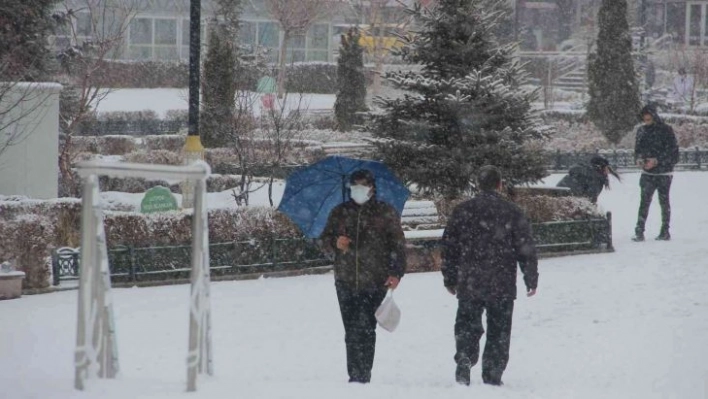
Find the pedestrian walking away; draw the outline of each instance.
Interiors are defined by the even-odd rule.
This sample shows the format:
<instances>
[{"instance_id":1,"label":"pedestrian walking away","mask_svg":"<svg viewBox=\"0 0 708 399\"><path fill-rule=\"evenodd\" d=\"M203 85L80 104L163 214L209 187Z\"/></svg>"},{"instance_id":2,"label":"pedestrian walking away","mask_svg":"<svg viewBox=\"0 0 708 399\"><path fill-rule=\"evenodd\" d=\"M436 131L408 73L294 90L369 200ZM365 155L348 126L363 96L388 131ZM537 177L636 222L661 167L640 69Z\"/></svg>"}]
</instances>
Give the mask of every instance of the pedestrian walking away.
<instances>
[{"instance_id":1,"label":"pedestrian walking away","mask_svg":"<svg viewBox=\"0 0 708 399\"><path fill-rule=\"evenodd\" d=\"M637 223L635 229L634 241L640 242L645 240L644 234L647 220L654 193L658 191L659 203L661 208L662 224L659 234L656 239L667 241L671 239L670 230L671 209L670 202L670 192L674 168L679 159L679 151L675 134L671 126L663 122L654 107L648 105L641 110L641 117L644 124L638 129L635 147L635 161L642 170L642 175L640 179L641 196Z\"/></svg>"},{"instance_id":2,"label":"pedestrian walking away","mask_svg":"<svg viewBox=\"0 0 708 399\"><path fill-rule=\"evenodd\" d=\"M471 369L479 361L479 342L483 334L482 314L486 309L487 333L482 362L482 379L485 384L502 385L502 375L508 363L514 302L517 294L516 279L517 263L523 274L528 297L535 295L538 282L537 255L529 221L518 207L502 198L500 194L503 187L501 171L494 166L486 166L480 169L478 177L479 194L455 208L443 235L443 259L442 272L446 289L452 294L457 296L458 308L455 325L456 353L454 357L457 365L455 374L456 382L469 386Z\"/></svg>"},{"instance_id":3,"label":"pedestrian walking away","mask_svg":"<svg viewBox=\"0 0 708 399\"><path fill-rule=\"evenodd\" d=\"M591 158L589 162L581 162L571 167L568 174L557 184L557 187L564 187L569 188L573 196L588 198L595 205L599 196L603 189L610 189L609 175L614 176L618 181L622 181L620 177L610 165L607 159L599 155Z\"/></svg>"},{"instance_id":4,"label":"pedestrian walking away","mask_svg":"<svg viewBox=\"0 0 708 399\"><path fill-rule=\"evenodd\" d=\"M374 314L385 297L388 289L396 289L405 271L406 264L405 251L405 239L401 224L400 217L394 207L376 198L376 178L369 170L358 170L351 175L350 200L334 208L331 212L321 238L324 251L334 259L335 286L345 331L345 341L349 382L362 383L370 383L375 351L377 322Z\"/></svg>"}]
</instances>

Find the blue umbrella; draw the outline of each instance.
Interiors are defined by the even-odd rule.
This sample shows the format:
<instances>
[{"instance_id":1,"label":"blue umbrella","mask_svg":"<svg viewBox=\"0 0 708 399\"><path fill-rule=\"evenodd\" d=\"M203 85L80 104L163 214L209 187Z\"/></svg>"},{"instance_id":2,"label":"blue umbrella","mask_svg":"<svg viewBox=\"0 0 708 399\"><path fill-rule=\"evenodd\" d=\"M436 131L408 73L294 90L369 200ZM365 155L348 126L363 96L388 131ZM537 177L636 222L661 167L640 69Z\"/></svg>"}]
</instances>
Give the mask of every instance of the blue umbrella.
<instances>
[{"instance_id":1,"label":"blue umbrella","mask_svg":"<svg viewBox=\"0 0 708 399\"><path fill-rule=\"evenodd\" d=\"M349 180L352 173L358 170L365 169L373 173L376 181L376 199L391 204L401 215L405 203L410 193L397 177L384 164L379 162L355 159L338 156L330 156L316 163L292 173L287 179L284 195L279 205L278 210L288 215L291 220L296 223L307 237L314 238L319 237L324 229L329 215L333 208L350 199L349 186Z\"/></svg>"}]
</instances>

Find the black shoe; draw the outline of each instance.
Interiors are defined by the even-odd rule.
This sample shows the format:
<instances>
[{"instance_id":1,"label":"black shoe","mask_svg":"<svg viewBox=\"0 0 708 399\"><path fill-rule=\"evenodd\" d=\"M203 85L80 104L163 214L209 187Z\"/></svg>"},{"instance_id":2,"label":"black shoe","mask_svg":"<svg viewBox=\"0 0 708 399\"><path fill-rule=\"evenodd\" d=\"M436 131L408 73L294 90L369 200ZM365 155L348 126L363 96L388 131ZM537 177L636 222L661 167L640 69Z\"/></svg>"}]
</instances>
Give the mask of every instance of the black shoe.
<instances>
[{"instance_id":1,"label":"black shoe","mask_svg":"<svg viewBox=\"0 0 708 399\"><path fill-rule=\"evenodd\" d=\"M667 231L662 231L656 238L657 241L669 241L671 240L671 236L669 232Z\"/></svg>"},{"instance_id":2,"label":"black shoe","mask_svg":"<svg viewBox=\"0 0 708 399\"><path fill-rule=\"evenodd\" d=\"M645 241L645 237L643 233L636 233L634 237L632 237L632 241L637 242L643 242Z\"/></svg>"},{"instance_id":3,"label":"black shoe","mask_svg":"<svg viewBox=\"0 0 708 399\"><path fill-rule=\"evenodd\" d=\"M455 374L455 378L457 383L461 385L469 386L471 381L470 375L471 369L470 365L466 363L458 363Z\"/></svg>"},{"instance_id":4,"label":"black shoe","mask_svg":"<svg viewBox=\"0 0 708 399\"><path fill-rule=\"evenodd\" d=\"M483 383L488 385L497 386L501 386L504 384L501 380L501 375L496 376L498 375L495 373L484 373L483 371L482 375Z\"/></svg>"}]
</instances>

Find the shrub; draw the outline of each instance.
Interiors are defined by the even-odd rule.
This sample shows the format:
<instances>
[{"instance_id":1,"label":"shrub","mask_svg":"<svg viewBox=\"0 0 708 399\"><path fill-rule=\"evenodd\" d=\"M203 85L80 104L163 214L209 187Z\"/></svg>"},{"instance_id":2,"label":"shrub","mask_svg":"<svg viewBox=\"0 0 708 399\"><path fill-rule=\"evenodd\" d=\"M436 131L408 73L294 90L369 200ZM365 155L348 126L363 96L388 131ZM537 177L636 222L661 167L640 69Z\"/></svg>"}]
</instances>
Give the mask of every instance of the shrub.
<instances>
[{"instance_id":1,"label":"shrub","mask_svg":"<svg viewBox=\"0 0 708 399\"><path fill-rule=\"evenodd\" d=\"M98 77L97 84L102 87L119 88L187 88L189 72L187 63L179 62L147 61L132 62L118 61L105 61L106 66ZM336 94L336 64L324 63L298 63L287 66L288 83L286 88L288 92L297 92L331 94ZM251 68L242 67L236 83L239 90L255 91L258 79L262 77L262 72L255 66ZM370 81L370 74L366 74Z\"/></svg>"},{"instance_id":2,"label":"shrub","mask_svg":"<svg viewBox=\"0 0 708 399\"><path fill-rule=\"evenodd\" d=\"M166 150L152 150L154 151L134 152L126 155L125 160L126 162L135 163L162 164L163 165L182 165L183 161L182 154Z\"/></svg>"},{"instance_id":3,"label":"shrub","mask_svg":"<svg viewBox=\"0 0 708 399\"><path fill-rule=\"evenodd\" d=\"M527 196L517 196L514 201L525 213L531 222L536 223L540 223L553 221L574 220L602 216L597 207L586 198L572 197Z\"/></svg>"},{"instance_id":4,"label":"shrub","mask_svg":"<svg viewBox=\"0 0 708 399\"><path fill-rule=\"evenodd\" d=\"M602 216L597 207L588 200L584 198L572 197L554 197L542 195L519 195L514 198L513 202L519 206L525 213L532 223L541 223L555 221L582 219L592 217L598 217ZM452 200L447 200L439 198L435 200L435 204L441 219L441 223L445 224L455 207L470 198L460 198Z\"/></svg>"},{"instance_id":5,"label":"shrub","mask_svg":"<svg viewBox=\"0 0 708 399\"><path fill-rule=\"evenodd\" d=\"M136 144L134 138L130 136L113 135L97 138L98 150L101 155L124 155L136 151Z\"/></svg>"},{"instance_id":6,"label":"shrub","mask_svg":"<svg viewBox=\"0 0 708 399\"><path fill-rule=\"evenodd\" d=\"M337 94L337 65L333 63L299 63L291 65L287 68L287 85L286 90L291 93L306 93Z\"/></svg>"},{"instance_id":7,"label":"shrub","mask_svg":"<svg viewBox=\"0 0 708 399\"><path fill-rule=\"evenodd\" d=\"M79 199L45 201L3 197L0 201L0 261L9 260L26 273L25 288L46 288L49 270L46 260L51 254L52 248L64 246L79 246L81 204ZM172 212L153 214L144 214L125 212L125 208L113 206L112 210L106 211L104 224L109 248L119 245L128 245L140 247L187 244L191 242L191 214L184 212ZM209 238L211 243L237 241L246 241L252 239L291 238L300 236L298 230L285 216L270 208L236 208L236 209L209 210ZM223 177L225 181L236 177Z\"/></svg>"},{"instance_id":8,"label":"shrub","mask_svg":"<svg viewBox=\"0 0 708 399\"><path fill-rule=\"evenodd\" d=\"M175 152L181 152L185 143L185 135L177 135L169 134L167 135L149 135L142 138L142 148L147 151L165 150Z\"/></svg>"}]
</instances>

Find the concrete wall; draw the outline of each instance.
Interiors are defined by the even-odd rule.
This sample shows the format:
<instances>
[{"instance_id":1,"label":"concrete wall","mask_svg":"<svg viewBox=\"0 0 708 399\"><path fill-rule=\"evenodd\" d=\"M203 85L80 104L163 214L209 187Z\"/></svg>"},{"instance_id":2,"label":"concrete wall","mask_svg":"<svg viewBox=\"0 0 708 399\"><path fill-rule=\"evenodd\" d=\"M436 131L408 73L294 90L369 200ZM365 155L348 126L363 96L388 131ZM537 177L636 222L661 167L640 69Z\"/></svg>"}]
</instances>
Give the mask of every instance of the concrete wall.
<instances>
[{"instance_id":1,"label":"concrete wall","mask_svg":"<svg viewBox=\"0 0 708 399\"><path fill-rule=\"evenodd\" d=\"M0 82L0 195L24 195L32 198L45 199L58 197L58 164L59 100L61 85L52 83L10 83Z\"/></svg>"}]
</instances>

